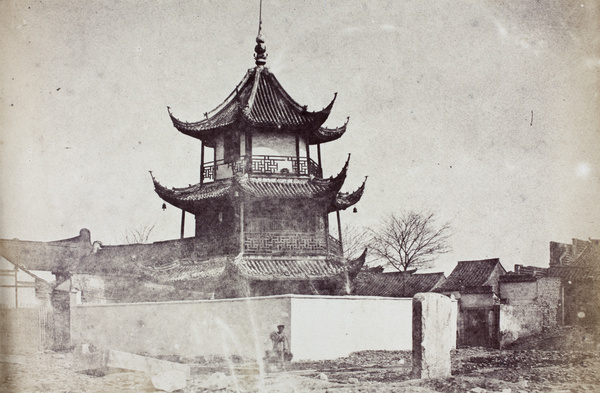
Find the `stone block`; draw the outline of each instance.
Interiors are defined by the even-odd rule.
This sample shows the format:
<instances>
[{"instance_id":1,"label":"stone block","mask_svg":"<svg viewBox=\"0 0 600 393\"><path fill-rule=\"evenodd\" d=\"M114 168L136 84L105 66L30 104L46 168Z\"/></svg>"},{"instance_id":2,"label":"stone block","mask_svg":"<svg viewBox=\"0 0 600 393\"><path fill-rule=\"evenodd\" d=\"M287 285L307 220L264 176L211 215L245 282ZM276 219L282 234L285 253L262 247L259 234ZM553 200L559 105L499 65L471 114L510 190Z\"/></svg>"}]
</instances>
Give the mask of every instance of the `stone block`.
<instances>
[{"instance_id":1,"label":"stone block","mask_svg":"<svg viewBox=\"0 0 600 393\"><path fill-rule=\"evenodd\" d=\"M413 340L413 365L412 374L413 378L444 378L451 376L451 365L450 352L455 338L451 336L455 330L452 326L452 301L446 296L435 293L417 293L413 299L413 330L412 334Z\"/></svg>"},{"instance_id":2,"label":"stone block","mask_svg":"<svg viewBox=\"0 0 600 393\"><path fill-rule=\"evenodd\" d=\"M165 371L152 376L151 381L155 389L164 391L168 392L172 392L176 390L180 390L185 388L187 384L187 379L185 373L181 371Z\"/></svg>"},{"instance_id":3,"label":"stone block","mask_svg":"<svg viewBox=\"0 0 600 393\"><path fill-rule=\"evenodd\" d=\"M88 351L85 354L83 350L77 354L77 367L81 370L101 370L105 372L110 369L120 369L143 372L152 375L166 372L175 371L182 372L186 377L190 375L190 369L189 365L177 363L115 350L104 350Z\"/></svg>"}]
</instances>

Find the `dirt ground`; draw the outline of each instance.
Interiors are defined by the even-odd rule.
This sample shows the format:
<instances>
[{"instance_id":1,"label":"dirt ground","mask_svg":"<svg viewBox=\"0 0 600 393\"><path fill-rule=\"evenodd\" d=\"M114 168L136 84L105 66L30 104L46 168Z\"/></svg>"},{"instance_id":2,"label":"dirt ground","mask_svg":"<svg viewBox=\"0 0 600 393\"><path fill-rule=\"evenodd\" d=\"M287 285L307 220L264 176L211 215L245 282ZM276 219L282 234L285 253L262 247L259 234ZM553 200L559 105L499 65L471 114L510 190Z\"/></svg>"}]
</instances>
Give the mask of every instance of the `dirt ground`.
<instances>
[{"instance_id":1,"label":"dirt ground","mask_svg":"<svg viewBox=\"0 0 600 393\"><path fill-rule=\"evenodd\" d=\"M562 392L600 392L600 347L597 340L581 329L560 329L516 343L510 349L494 350L479 348L458 349L452 353L452 376L444 379L422 380L410 379L411 352L387 351L368 351L356 353L348 357L331 361L311 362L293 362L286 370L265 373L258 364L237 359L208 359L190 364L192 372L185 389L178 391L184 393L217 392L331 392L339 393L362 392L382 393L387 392L413 393L422 392L470 392L474 393L497 392L507 393ZM76 372L77 366L72 353L45 353L29 356L0 356L0 392L155 392L149 376L136 372L114 372L101 377Z\"/></svg>"}]
</instances>

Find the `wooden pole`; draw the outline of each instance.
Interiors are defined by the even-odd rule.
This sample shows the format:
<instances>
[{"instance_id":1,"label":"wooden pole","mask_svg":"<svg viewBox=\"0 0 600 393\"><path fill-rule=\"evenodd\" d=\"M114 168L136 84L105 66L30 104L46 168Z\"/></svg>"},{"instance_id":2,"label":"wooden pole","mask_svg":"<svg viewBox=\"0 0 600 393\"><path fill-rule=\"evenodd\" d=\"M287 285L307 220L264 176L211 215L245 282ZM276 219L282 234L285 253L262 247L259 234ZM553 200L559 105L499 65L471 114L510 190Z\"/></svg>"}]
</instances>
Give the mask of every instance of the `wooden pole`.
<instances>
[{"instance_id":1,"label":"wooden pole","mask_svg":"<svg viewBox=\"0 0 600 393\"><path fill-rule=\"evenodd\" d=\"M306 149L307 168L307 174L309 175L311 174L310 167L311 167L310 162L311 161L310 156L310 146L307 138L305 143Z\"/></svg>"},{"instance_id":2,"label":"wooden pole","mask_svg":"<svg viewBox=\"0 0 600 393\"><path fill-rule=\"evenodd\" d=\"M317 148L318 162L320 168L322 169L321 154L320 144L321 143L317 144Z\"/></svg>"},{"instance_id":3,"label":"wooden pole","mask_svg":"<svg viewBox=\"0 0 600 393\"><path fill-rule=\"evenodd\" d=\"M324 224L325 229L325 233L326 249L328 255L330 251L329 238L329 215L327 212L325 215L325 226Z\"/></svg>"},{"instance_id":4,"label":"wooden pole","mask_svg":"<svg viewBox=\"0 0 600 393\"><path fill-rule=\"evenodd\" d=\"M296 133L296 139L295 137L296 145L296 159L297 169L296 174L299 175L300 175L300 161L299 142L299 137Z\"/></svg>"},{"instance_id":5,"label":"wooden pole","mask_svg":"<svg viewBox=\"0 0 600 393\"><path fill-rule=\"evenodd\" d=\"M182 239L184 238L185 220L185 210L182 209L181 227L180 234L180 238Z\"/></svg>"},{"instance_id":6,"label":"wooden pole","mask_svg":"<svg viewBox=\"0 0 600 393\"><path fill-rule=\"evenodd\" d=\"M243 253L244 251L244 203L242 200L240 203L240 252Z\"/></svg>"},{"instance_id":7,"label":"wooden pole","mask_svg":"<svg viewBox=\"0 0 600 393\"><path fill-rule=\"evenodd\" d=\"M244 170L246 174L247 173L251 172L252 164L252 132L251 128L247 128L246 130L245 137L245 166Z\"/></svg>"},{"instance_id":8,"label":"wooden pole","mask_svg":"<svg viewBox=\"0 0 600 393\"><path fill-rule=\"evenodd\" d=\"M205 150L205 146L203 141L201 141L201 154L200 173L200 184L203 184L204 176L204 164Z\"/></svg>"},{"instance_id":9,"label":"wooden pole","mask_svg":"<svg viewBox=\"0 0 600 393\"><path fill-rule=\"evenodd\" d=\"M342 236L341 223L339 210L336 210L337 220L338 227L338 231L340 246L342 254L343 257L343 243Z\"/></svg>"}]
</instances>

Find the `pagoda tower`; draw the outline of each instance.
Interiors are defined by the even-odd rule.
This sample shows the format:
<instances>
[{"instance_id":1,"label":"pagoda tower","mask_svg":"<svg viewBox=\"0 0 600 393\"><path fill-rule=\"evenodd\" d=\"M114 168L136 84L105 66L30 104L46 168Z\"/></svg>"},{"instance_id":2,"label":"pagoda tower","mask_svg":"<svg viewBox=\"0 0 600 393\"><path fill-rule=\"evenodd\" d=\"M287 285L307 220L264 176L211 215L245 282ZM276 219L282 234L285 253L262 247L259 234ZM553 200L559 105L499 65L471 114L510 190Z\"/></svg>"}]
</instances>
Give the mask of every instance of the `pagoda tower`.
<instances>
[{"instance_id":1,"label":"pagoda tower","mask_svg":"<svg viewBox=\"0 0 600 393\"><path fill-rule=\"evenodd\" d=\"M348 281L353 279L364 262L365 254L352 262L344 258L342 239L329 235L329 218L331 213L336 213L339 234L339 212L357 203L363 194L365 182L355 191L348 193L339 192L346 178L350 156L336 176L323 178L320 145L340 138L346 130L347 123L338 128L324 128L323 124L331 112L336 97L322 110L314 112L293 100L266 66L267 54L260 27L254 50L255 67L251 68L223 103L196 122L181 121L167 108L174 127L182 133L201 141L200 183L183 188L166 188L152 176L156 193L166 202L182 210L182 222L187 211L195 216L195 249L202 249L204 258L227 262L224 275L234 283L223 279L223 285L233 286L239 289L222 290L218 297L253 296L289 293L314 293L337 294L347 293ZM316 145L316 157L311 157L311 146ZM212 161L206 161L211 149Z\"/></svg>"}]
</instances>

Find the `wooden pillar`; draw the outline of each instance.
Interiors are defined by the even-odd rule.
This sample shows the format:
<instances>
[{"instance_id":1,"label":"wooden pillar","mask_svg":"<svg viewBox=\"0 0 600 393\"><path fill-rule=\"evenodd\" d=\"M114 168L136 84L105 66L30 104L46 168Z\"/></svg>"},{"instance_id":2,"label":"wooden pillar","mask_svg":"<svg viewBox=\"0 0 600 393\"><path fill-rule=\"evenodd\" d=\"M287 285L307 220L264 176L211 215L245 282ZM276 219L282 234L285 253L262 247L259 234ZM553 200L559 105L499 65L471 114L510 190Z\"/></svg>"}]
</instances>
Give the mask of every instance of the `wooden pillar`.
<instances>
[{"instance_id":1,"label":"wooden pillar","mask_svg":"<svg viewBox=\"0 0 600 393\"><path fill-rule=\"evenodd\" d=\"M343 245L342 234L341 225L340 214L339 210L336 210L337 220L338 227L338 231L340 246L342 253L342 257L343 255Z\"/></svg>"},{"instance_id":2,"label":"wooden pillar","mask_svg":"<svg viewBox=\"0 0 600 393\"><path fill-rule=\"evenodd\" d=\"M310 175L310 166L311 168L310 161L311 161L310 156L310 146L308 140L308 138L306 138L306 144L305 142L306 150L307 168L308 175Z\"/></svg>"},{"instance_id":3,"label":"wooden pillar","mask_svg":"<svg viewBox=\"0 0 600 393\"><path fill-rule=\"evenodd\" d=\"M242 200L240 203L240 252L243 253L244 251L244 203Z\"/></svg>"},{"instance_id":4,"label":"wooden pillar","mask_svg":"<svg viewBox=\"0 0 600 393\"><path fill-rule=\"evenodd\" d=\"M322 169L321 154L320 144L321 143L317 144L317 148L318 162L319 167Z\"/></svg>"},{"instance_id":5,"label":"wooden pillar","mask_svg":"<svg viewBox=\"0 0 600 393\"><path fill-rule=\"evenodd\" d=\"M185 220L185 210L182 209L181 227L180 232L180 238L182 239L184 238Z\"/></svg>"},{"instance_id":6,"label":"wooden pillar","mask_svg":"<svg viewBox=\"0 0 600 393\"><path fill-rule=\"evenodd\" d=\"M299 136L297 133L295 137L296 147L296 157L297 169L296 174L299 175L300 175L300 161L299 142Z\"/></svg>"},{"instance_id":7,"label":"wooden pillar","mask_svg":"<svg viewBox=\"0 0 600 393\"><path fill-rule=\"evenodd\" d=\"M246 127L245 138L245 152L246 160L245 164L246 166L245 171L249 173L250 171L251 173L252 165L252 129L248 127L247 129Z\"/></svg>"},{"instance_id":8,"label":"wooden pillar","mask_svg":"<svg viewBox=\"0 0 600 393\"><path fill-rule=\"evenodd\" d=\"M203 184L204 176L204 165L205 149L205 145L203 141L201 141L201 153L200 172L200 184Z\"/></svg>"},{"instance_id":9,"label":"wooden pillar","mask_svg":"<svg viewBox=\"0 0 600 393\"><path fill-rule=\"evenodd\" d=\"M327 213L325 213L325 223L324 225L325 229L325 233L326 249L328 255L330 251L329 238L329 214Z\"/></svg>"}]
</instances>

